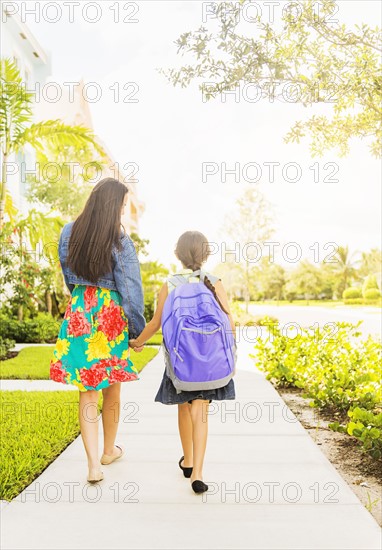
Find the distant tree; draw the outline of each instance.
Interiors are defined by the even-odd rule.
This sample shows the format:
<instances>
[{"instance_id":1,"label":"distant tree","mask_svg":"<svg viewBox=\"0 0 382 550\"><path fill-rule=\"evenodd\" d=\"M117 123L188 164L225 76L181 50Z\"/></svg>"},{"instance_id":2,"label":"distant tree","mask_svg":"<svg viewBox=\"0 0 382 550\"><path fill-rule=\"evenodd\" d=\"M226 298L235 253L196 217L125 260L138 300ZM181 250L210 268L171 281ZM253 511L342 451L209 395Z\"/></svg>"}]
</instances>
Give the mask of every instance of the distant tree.
<instances>
[{"instance_id":1,"label":"distant tree","mask_svg":"<svg viewBox=\"0 0 382 550\"><path fill-rule=\"evenodd\" d=\"M25 310L35 311L38 306L52 314L52 294L55 288L54 275L57 265L57 247L49 245L58 242L59 235L63 225L62 220L58 217L53 217L32 208L26 216L17 212L12 221L7 221L3 224L1 244L1 263L2 267L0 278L2 287L9 285L12 294L11 301L13 308L17 310L17 316L19 321L24 319ZM42 257L47 264L43 266L41 265Z\"/></svg>"},{"instance_id":2,"label":"distant tree","mask_svg":"<svg viewBox=\"0 0 382 550\"><path fill-rule=\"evenodd\" d=\"M149 321L152 317L156 308L157 299L157 295L165 280L169 273L169 270L161 264L155 261L150 261L141 263L142 284L144 289L145 313L146 320Z\"/></svg>"},{"instance_id":3,"label":"distant tree","mask_svg":"<svg viewBox=\"0 0 382 550\"><path fill-rule=\"evenodd\" d=\"M338 284L337 273L334 266L330 263L325 263L323 262L318 265L319 273L320 271L321 286L319 294L320 294L320 297L327 299L333 299Z\"/></svg>"},{"instance_id":4,"label":"distant tree","mask_svg":"<svg viewBox=\"0 0 382 550\"><path fill-rule=\"evenodd\" d=\"M241 266L233 261L227 256L227 261L221 263L217 265L213 271L216 276L220 277L228 295L228 299L231 301L236 298L243 297L242 295L243 289L245 282L243 278L243 270Z\"/></svg>"},{"instance_id":5,"label":"distant tree","mask_svg":"<svg viewBox=\"0 0 382 550\"><path fill-rule=\"evenodd\" d=\"M357 275L357 271L356 267L359 263L359 261L355 259L356 253L350 254L348 246L339 246L335 256L336 261L332 264L336 275L336 282L335 291L337 296L341 297L344 291L352 282Z\"/></svg>"},{"instance_id":6,"label":"distant tree","mask_svg":"<svg viewBox=\"0 0 382 550\"><path fill-rule=\"evenodd\" d=\"M102 173L102 169L105 165L105 160L94 151L73 146L45 147L43 153L37 151L36 160L40 167L48 167L44 170L39 169L38 173L27 177L28 186L26 192L26 197L29 202L45 206L57 212L65 219L75 219L82 211L97 178ZM53 167L49 171L48 166Z\"/></svg>"},{"instance_id":7,"label":"distant tree","mask_svg":"<svg viewBox=\"0 0 382 550\"><path fill-rule=\"evenodd\" d=\"M285 292L287 299L293 300L297 295L303 295L308 302L311 297L318 298L318 296L322 287L322 276L319 268L306 260L302 260L296 268L289 273L287 282L285 286Z\"/></svg>"},{"instance_id":8,"label":"distant tree","mask_svg":"<svg viewBox=\"0 0 382 550\"><path fill-rule=\"evenodd\" d=\"M243 288L246 307L246 313L248 313L248 305L251 294L254 290L252 285L251 272L252 268L260 258L257 260L256 256L258 253L256 247L260 247L260 257L263 252L264 242L268 241L274 232L273 225L273 215L271 211L271 205L260 191L258 187L254 185L245 189L243 193L236 202L234 210L227 218L225 226L225 231L234 243L238 243L239 257L238 265L242 266L243 274ZM233 258L231 253L226 256ZM231 244L229 251L233 248Z\"/></svg>"},{"instance_id":9,"label":"distant tree","mask_svg":"<svg viewBox=\"0 0 382 550\"><path fill-rule=\"evenodd\" d=\"M143 256L148 256L147 245L151 242L147 239L143 239L135 232L131 232L130 236L134 244L138 257Z\"/></svg>"},{"instance_id":10,"label":"distant tree","mask_svg":"<svg viewBox=\"0 0 382 550\"><path fill-rule=\"evenodd\" d=\"M256 280L257 286L264 300L265 299L273 299L280 300L282 297L283 291L286 281L286 273L283 267L275 263L271 262L269 258L265 257L260 262L259 266L255 268L255 274L254 276Z\"/></svg>"},{"instance_id":11,"label":"distant tree","mask_svg":"<svg viewBox=\"0 0 382 550\"><path fill-rule=\"evenodd\" d=\"M380 273L382 268L382 250L377 248L373 248L368 252L362 252L361 264L359 270L360 276L364 277L370 274Z\"/></svg>"}]
</instances>

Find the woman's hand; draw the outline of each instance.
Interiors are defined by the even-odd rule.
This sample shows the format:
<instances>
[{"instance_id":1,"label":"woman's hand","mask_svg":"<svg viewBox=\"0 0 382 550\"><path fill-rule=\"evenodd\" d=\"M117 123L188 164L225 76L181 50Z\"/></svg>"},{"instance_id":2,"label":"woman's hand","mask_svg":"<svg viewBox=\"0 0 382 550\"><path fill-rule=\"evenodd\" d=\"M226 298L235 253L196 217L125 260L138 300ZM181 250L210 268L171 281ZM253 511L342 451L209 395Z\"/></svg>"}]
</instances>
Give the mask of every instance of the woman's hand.
<instances>
[{"instance_id":1,"label":"woman's hand","mask_svg":"<svg viewBox=\"0 0 382 550\"><path fill-rule=\"evenodd\" d=\"M136 343L136 339L133 339L129 340L129 347L131 347L134 351L139 353L140 352L143 350L144 347L144 343L143 345L137 345Z\"/></svg>"}]
</instances>

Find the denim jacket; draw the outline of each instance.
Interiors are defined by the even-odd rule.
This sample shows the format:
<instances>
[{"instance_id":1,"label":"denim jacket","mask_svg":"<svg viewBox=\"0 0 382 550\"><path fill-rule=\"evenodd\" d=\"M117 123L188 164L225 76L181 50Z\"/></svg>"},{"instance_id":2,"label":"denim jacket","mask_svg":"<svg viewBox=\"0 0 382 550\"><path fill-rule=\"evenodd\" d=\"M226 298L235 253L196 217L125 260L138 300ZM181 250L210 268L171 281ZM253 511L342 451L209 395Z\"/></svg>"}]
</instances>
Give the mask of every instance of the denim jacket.
<instances>
[{"instance_id":1,"label":"denim jacket","mask_svg":"<svg viewBox=\"0 0 382 550\"><path fill-rule=\"evenodd\" d=\"M70 235L74 222L70 222L64 226L61 232L58 251L60 262L66 285L71 293L75 284L79 284L102 287L118 291L122 299L122 306L128 321L130 339L137 338L144 328L146 323L143 313L144 311L144 303L140 267L135 248L133 242L129 236L121 232L121 238L122 248L119 252L113 244L112 253L112 263L113 267L112 271L105 274L94 283L89 281L82 277L75 274L66 264L66 260L68 252Z\"/></svg>"}]
</instances>

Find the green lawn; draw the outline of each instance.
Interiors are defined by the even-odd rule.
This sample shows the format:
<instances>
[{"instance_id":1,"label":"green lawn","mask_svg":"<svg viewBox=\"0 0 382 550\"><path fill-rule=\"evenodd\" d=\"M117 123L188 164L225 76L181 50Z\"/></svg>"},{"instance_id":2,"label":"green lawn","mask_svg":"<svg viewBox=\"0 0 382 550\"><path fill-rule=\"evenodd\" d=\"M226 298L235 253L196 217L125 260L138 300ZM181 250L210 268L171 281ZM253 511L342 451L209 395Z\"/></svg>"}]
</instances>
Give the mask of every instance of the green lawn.
<instances>
[{"instance_id":1,"label":"green lawn","mask_svg":"<svg viewBox=\"0 0 382 550\"><path fill-rule=\"evenodd\" d=\"M130 358L138 370L139 373L146 364L154 358L157 354L159 350L158 348L150 346L151 347L146 347L139 353L135 353L132 349L131 352Z\"/></svg>"},{"instance_id":2,"label":"green lawn","mask_svg":"<svg viewBox=\"0 0 382 550\"><path fill-rule=\"evenodd\" d=\"M161 345L163 340L162 332L160 331L159 331L151 337L146 343L146 345Z\"/></svg>"},{"instance_id":3,"label":"green lawn","mask_svg":"<svg viewBox=\"0 0 382 550\"><path fill-rule=\"evenodd\" d=\"M49 380L49 371L50 359L52 356L54 345L50 346L34 346L23 348L16 357L0 362L0 379L22 379L45 380ZM158 352L158 348L150 346L144 348L142 352L136 354L132 349L130 357L139 372Z\"/></svg>"},{"instance_id":4,"label":"green lawn","mask_svg":"<svg viewBox=\"0 0 382 550\"><path fill-rule=\"evenodd\" d=\"M0 499L10 500L16 496L40 474L79 434L78 411L78 392L56 391L41 392L13 391L1 391L0 396L0 419L1 423L0 448L0 460L2 465L0 473Z\"/></svg>"},{"instance_id":5,"label":"green lawn","mask_svg":"<svg viewBox=\"0 0 382 550\"><path fill-rule=\"evenodd\" d=\"M0 499L11 500L33 481L79 434L78 411L79 391L53 391L40 392L31 391L0 391L0 461L2 465L0 473ZM0 366L1 378L7 379L49 379L49 362L54 346L24 347L15 358L2 362ZM139 371L158 353L158 348L150 346L139 353L131 352L131 359ZM102 392L100 392L99 409L102 410Z\"/></svg>"}]
</instances>

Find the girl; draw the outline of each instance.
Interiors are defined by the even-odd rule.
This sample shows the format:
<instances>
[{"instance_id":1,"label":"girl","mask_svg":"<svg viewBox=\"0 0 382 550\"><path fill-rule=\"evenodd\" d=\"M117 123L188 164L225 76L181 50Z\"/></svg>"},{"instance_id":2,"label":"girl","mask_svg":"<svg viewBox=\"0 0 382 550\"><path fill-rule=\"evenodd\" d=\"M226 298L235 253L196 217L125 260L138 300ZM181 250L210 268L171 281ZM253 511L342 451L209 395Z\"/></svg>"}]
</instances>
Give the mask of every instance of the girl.
<instances>
[{"instance_id":1,"label":"girl","mask_svg":"<svg viewBox=\"0 0 382 550\"><path fill-rule=\"evenodd\" d=\"M109 464L123 455L123 448L115 444L120 412L120 396L121 382L138 380L138 373L129 357L129 336L136 337L143 329L146 323L143 315L144 305L140 269L133 241L121 229L121 220L127 200L128 187L113 178L106 178L95 185L82 212L75 221L65 225L60 235L59 258L65 282L71 294L50 363L50 378L57 382L76 385L79 390L79 418L82 437L88 460L88 482L95 483L103 479L98 453L98 406L99 390L103 393L102 417L104 436L104 450L101 460L101 464ZM134 351L142 351L138 346Z\"/></svg>"},{"instance_id":2,"label":"girl","mask_svg":"<svg viewBox=\"0 0 382 550\"><path fill-rule=\"evenodd\" d=\"M178 424L183 453L179 463L185 477L190 478L194 493L202 493L208 490L208 486L203 482L203 476L202 472L208 432L207 416L209 401L216 400L235 399L235 389L233 379L224 387L218 389L186 391L177 392L171 380L164 371L163 378L157 394L154 400L166 404L178 404ZM187 278L189 282L200 281L193 273L200 269L209 256L210 251L206 237L198 231L186 231L179 239L176 246L175 254L182 264L183 270L179 273ZM169 281L162 286L159 293L157 307L153 317L137 339L129 341L133 348L142 346L161 327L161 317L164 304L169 292L173 290L173 286ZM220 279L206 272L203 283L211 290L220 306L228 316L233 334L235 335L235 324L230 311L227 296Z\"/></svg>"}]
</instances>

